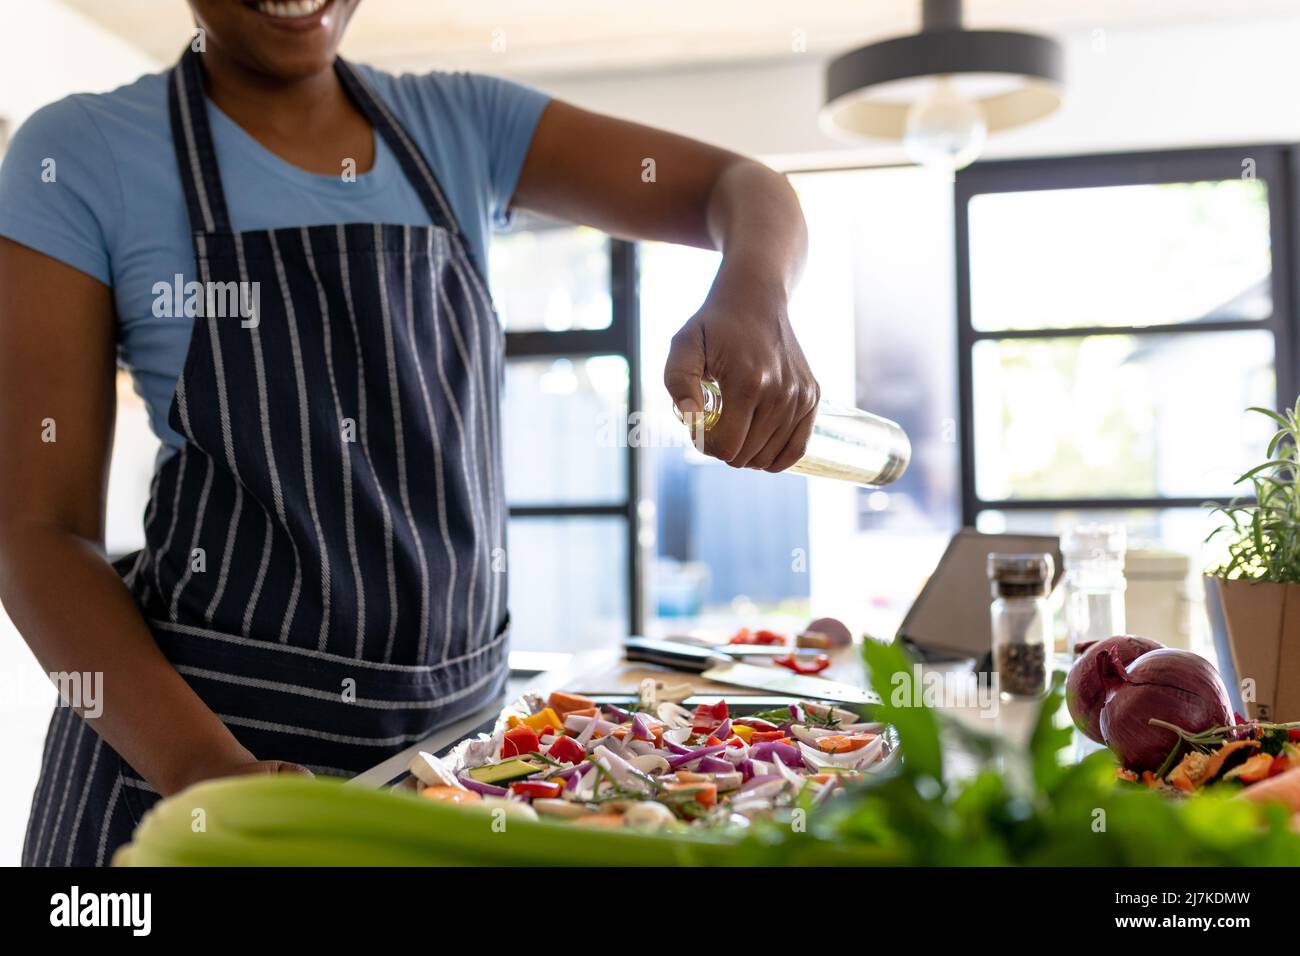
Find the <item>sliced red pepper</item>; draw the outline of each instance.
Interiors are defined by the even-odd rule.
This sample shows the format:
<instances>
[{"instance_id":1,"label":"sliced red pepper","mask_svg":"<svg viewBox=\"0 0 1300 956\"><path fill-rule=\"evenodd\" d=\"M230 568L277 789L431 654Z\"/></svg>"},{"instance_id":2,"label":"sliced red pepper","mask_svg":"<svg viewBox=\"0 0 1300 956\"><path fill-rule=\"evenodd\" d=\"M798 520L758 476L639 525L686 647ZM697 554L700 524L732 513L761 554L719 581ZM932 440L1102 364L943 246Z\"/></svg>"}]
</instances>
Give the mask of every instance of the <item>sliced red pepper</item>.
<instances>
[{"instance_id":1,"label":"sliced red pepper","mask_svg":"<svg viewBox=\"0 0 1300 956\"><path fill-rule=\"evenodd\" d=\"M546 754L553 759L570 763L578 763L585 759L586 754L584 748L571 737L566 736L557 738L550 747Z\"/></svg>"},{"instance_id":2,"label":"sliced red pepper","mask_svg":"<svg viewBox=\"0 0 1300 956\"><path fill-rule=\"evenodd\" d=\"M786 636L769 630L763 629L751 632L748 628L742 628L730 639L729 643L735 645L779 645L788 643Z\"/></svg>"},{"instance_id":3,"label":"sliced red pepper","mask_svg":"<svg viewBox=\"0 0 1300 956\"><path fill-rule=\"evenodd\" d=\"M763 742L772 741L779 741L785 739L785 734L779 730L769 731L771 732L757 731L751 736L751 745Z\"/></svg>"},{"instance_id":4,"label":"sliced red pepper","mask_svg":"<svg viewBox=\"0 0 1300 956\"><path fill-rule=\"evenodd\" d=\"M540 751L540 739L538 734L531 728L521 723L505 733L502 745L502 757L520 756Z\"/></svg>"},{"instance_id":5,"label":"sliced red pepper","mask_svg":"<svg viewBox=\"0 0 1300 956\"><path fill-rule=\"evenodd\" d=\"M728 705L725 700L721 700L713 705L701 704L697 706L693 717L692 730L694 734L705 735L711 734L729 715Z\"/></svg>"},{"instance_id":6,"label":"sliced red pepper","mask_svg":"<svg viewBox=\"0 0 1300 956\"><path fill-rule=\"evenodd\" d=\"M1300 728L1289 728L1287 732L1288 740L1292 742L1300 742Z\"/></svg>"},{"instance_id":7,"label":"sliced red pepper","mask_svg":"<svg viewBox=\"0 0 1300 956\"><path fill-rule=\"evenodd\" d=\"M511 792L519 796L529 799L547 799L560 797L564 786L558 782L540 781L517 781L510 784Z\"/></svg>"},{"instance_id":8,"label":"sliced red pepper","mask_svg":"<svg viewBox=\"0 0 1300 956\"><path fill-rule=\"evenodd\" d=\"M786 656L775 659L774 663L802 675L811 675L820 673L830 665L830 657L825 654L820 654L810 660L802 659L792 653Z\"/></svg>"}]
</instances>

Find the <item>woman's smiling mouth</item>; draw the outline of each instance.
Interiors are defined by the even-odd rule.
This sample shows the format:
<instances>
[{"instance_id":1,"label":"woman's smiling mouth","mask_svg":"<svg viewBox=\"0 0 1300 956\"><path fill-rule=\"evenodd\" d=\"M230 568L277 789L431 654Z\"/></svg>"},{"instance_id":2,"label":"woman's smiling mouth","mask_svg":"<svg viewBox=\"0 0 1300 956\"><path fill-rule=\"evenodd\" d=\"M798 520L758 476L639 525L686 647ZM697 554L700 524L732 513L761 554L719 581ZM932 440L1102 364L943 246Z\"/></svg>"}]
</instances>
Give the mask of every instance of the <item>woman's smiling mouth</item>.
<instances>
[{"instance_id":1,"label":"woman's smiling mouth","mask_svg":"<svg viewBox=\"0 0 1300 956\"><path fill-rule=\"evenodd\" d=\"M245 4L263 15L281 20L295 20L309 17L319 12L331 2L331 0L257 0Z\"/></svg>"}]
</instances>

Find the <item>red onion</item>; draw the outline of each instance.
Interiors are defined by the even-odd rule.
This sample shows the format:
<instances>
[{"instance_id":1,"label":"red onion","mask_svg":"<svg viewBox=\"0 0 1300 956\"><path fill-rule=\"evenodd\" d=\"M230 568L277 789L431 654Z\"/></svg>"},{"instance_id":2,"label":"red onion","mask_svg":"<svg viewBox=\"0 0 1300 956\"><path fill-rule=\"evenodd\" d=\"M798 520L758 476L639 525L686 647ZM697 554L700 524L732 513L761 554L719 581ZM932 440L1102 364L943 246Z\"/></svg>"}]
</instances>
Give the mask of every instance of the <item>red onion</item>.
<instances>
[{"instance_id":1,"label":"red onion","mask_svg":"<svg viewBox=\"0 0 1300 956\"><path fill-rule=\"evenodd\" d=\"M710 773L714 774L734 772L735 768L728 762L719 758L710 756L701 759L697 767L697 771L701 773Z\"/></svg>"},{"instance_id":2,"label":"red onion","mask_svg":"<svg viewBox=\"0 0 1300 956\"><path fill-rule=\"evenodd\" d=\"M1106 697L1099 670L1098 658L1112 647L1118 650L1121 664L1127 666L1143 654L1163 646L1158 642L1130 635L1120 635L1080 645L1077 649L1082 652L1070 669L1066 686L1066 700L1070 715L1080 731L1097 743L1105 743L1100 730L1100 713Z\"/></svg>"},{"instance_id":3,"label":"red onion","mask_svg":"<svg viewBox=\"0 0 1300 956\"><path fill-rule=\"evenodd\" d=\"M506 788L490 784L480 782L471 777L467 773L463 773L457 777L459 782L469 790L483 795L496 796L506 796L510 792Z\"/></svg>"},{"instance_id":4,"label":"red onion","mask_svg":"<svg viewBox=\"0 0 1300 956\"><path fill-rule=\"evenodd\" d=\"M1159 648L1141 655L1126 668L1116 647L1098 657L1101 680L1108 696L1100 714L1100 728L1107 744L1126 768L1136 771L1158 770L1180 739L1173 731L1149 723L1154 717L1192 733L1232 723L1232 712L1226 688L1214 667L1198 654L1171 648Z\"/></svg>"},{"instance_id":5,"label":"red onion","mask_svg":"<svg viewBox=\"0 0 1300 956\"><path fill-rule=\"evenodd\" d=\"M852 635L847 626L839 620L832 618L820 618L812 622L805 628L805 632L813 632L827 637L831 646L849 646L852 642Z\"/></svg>"},{"instance_id":6,"label":"red onion","mask_svg":"<svg viewBox=\"0 0 1300 956\"><path fill-rule=\"evenodd\" d=\"M765 741L754 745L751 749L752 758L767 761L780 760L788 766L795 767L801 767L803 763L802 753L793 746L777 741Z\"/></svg>"},{"instance_id":7,"label":"red onion","mask_svg":"<svg viewBox=\"0 0 1300 956\"><path fill-rule=\"evenodd\" d=\"M670 768L675 769L682 768L703 757L712 756L725 750L727 745L716 745L697 748L691 750L686 754L675 756L668 760Z\"/></svg>"}]
</instances>

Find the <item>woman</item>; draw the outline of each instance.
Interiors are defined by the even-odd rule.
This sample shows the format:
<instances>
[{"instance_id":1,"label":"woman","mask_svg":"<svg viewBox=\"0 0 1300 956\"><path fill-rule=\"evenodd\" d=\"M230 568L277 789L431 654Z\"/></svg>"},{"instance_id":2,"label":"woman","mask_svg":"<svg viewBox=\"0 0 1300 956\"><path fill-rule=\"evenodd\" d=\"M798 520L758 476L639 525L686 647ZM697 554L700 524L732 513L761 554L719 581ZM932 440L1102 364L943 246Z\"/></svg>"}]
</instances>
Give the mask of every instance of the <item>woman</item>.
<instances>
[{"instance_id":1,"label":"woman","mask_svg":"<svg viewBox=\"0 0 1300 956\"><path fill-rule=\"evenodd\" d=\"M664 382L681 410L699 409L701 376L719 379L728 404L705 449L733 466L782 471L803 453L818 392L786 317L787 297L805 252L805 226L789 184L762 165L694 141L584 111L508 82L460 73L396 77L338 60L335 50L360 0L189 0L200 30L176 67L105 95L72 97L39 111L16 135L0 175L0 547L0 599L46 671L103 681L94 712L76 699L53 715L23 855L24 864L104 864L153 801L203 779L243 773L354 773L480 706L500 690L506 674L503 486L497 409L504 343L483 278L488 218L519 207L620 235L722 249L724 260L706 302L674 338ZM112 437L114 358L131 370L164 445L145 518L146 548L112 567L103 555L104 488Z\"/></svg>"}]
</instances>

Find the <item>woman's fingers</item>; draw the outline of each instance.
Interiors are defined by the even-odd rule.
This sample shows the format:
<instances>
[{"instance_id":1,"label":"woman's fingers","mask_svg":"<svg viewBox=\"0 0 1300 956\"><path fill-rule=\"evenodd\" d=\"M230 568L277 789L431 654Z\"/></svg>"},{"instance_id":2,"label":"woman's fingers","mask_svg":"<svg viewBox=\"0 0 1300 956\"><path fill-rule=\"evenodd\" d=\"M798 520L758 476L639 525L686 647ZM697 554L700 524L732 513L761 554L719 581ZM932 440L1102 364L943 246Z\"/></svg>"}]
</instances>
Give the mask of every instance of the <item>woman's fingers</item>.
<instances>
[{"instance_id":1,"label":"woman's fingers","mask_svg":"<svg viewBox=\"0 0 1300 956\"><path fill-rule=\"evenodd\" d=\"M704 453L735 466L751 428L761 395L761 386L751 382L728 376L719 379L719 385L722 396L722 410L718 422L705 434Z\"/></svg>"},{"instance_id":2,"label":"woman's fingers","mask_svg":"<svg viewBox=\"0 0 1300 956\"><path fill-rule=\"evenodd\" d=\"M787 442L774 456L770 464L764 467L766 471L777 473L788 469L803 457L812 434L817 408L815 403L793 429Z\"/></svg>"},{"instance_id":3,"label":"woman's fingers","mask_svg":"<svg viewBox=\"0 0 1300 956\"><path fill-rule=\"evenodd\" d=\"M705 369L705 355L702 331L696 323L690 321L672 339L664 373L665 386L676 407L685 415L698 413L703 410L701 384Z\"/></svg>"}]
</instances>

